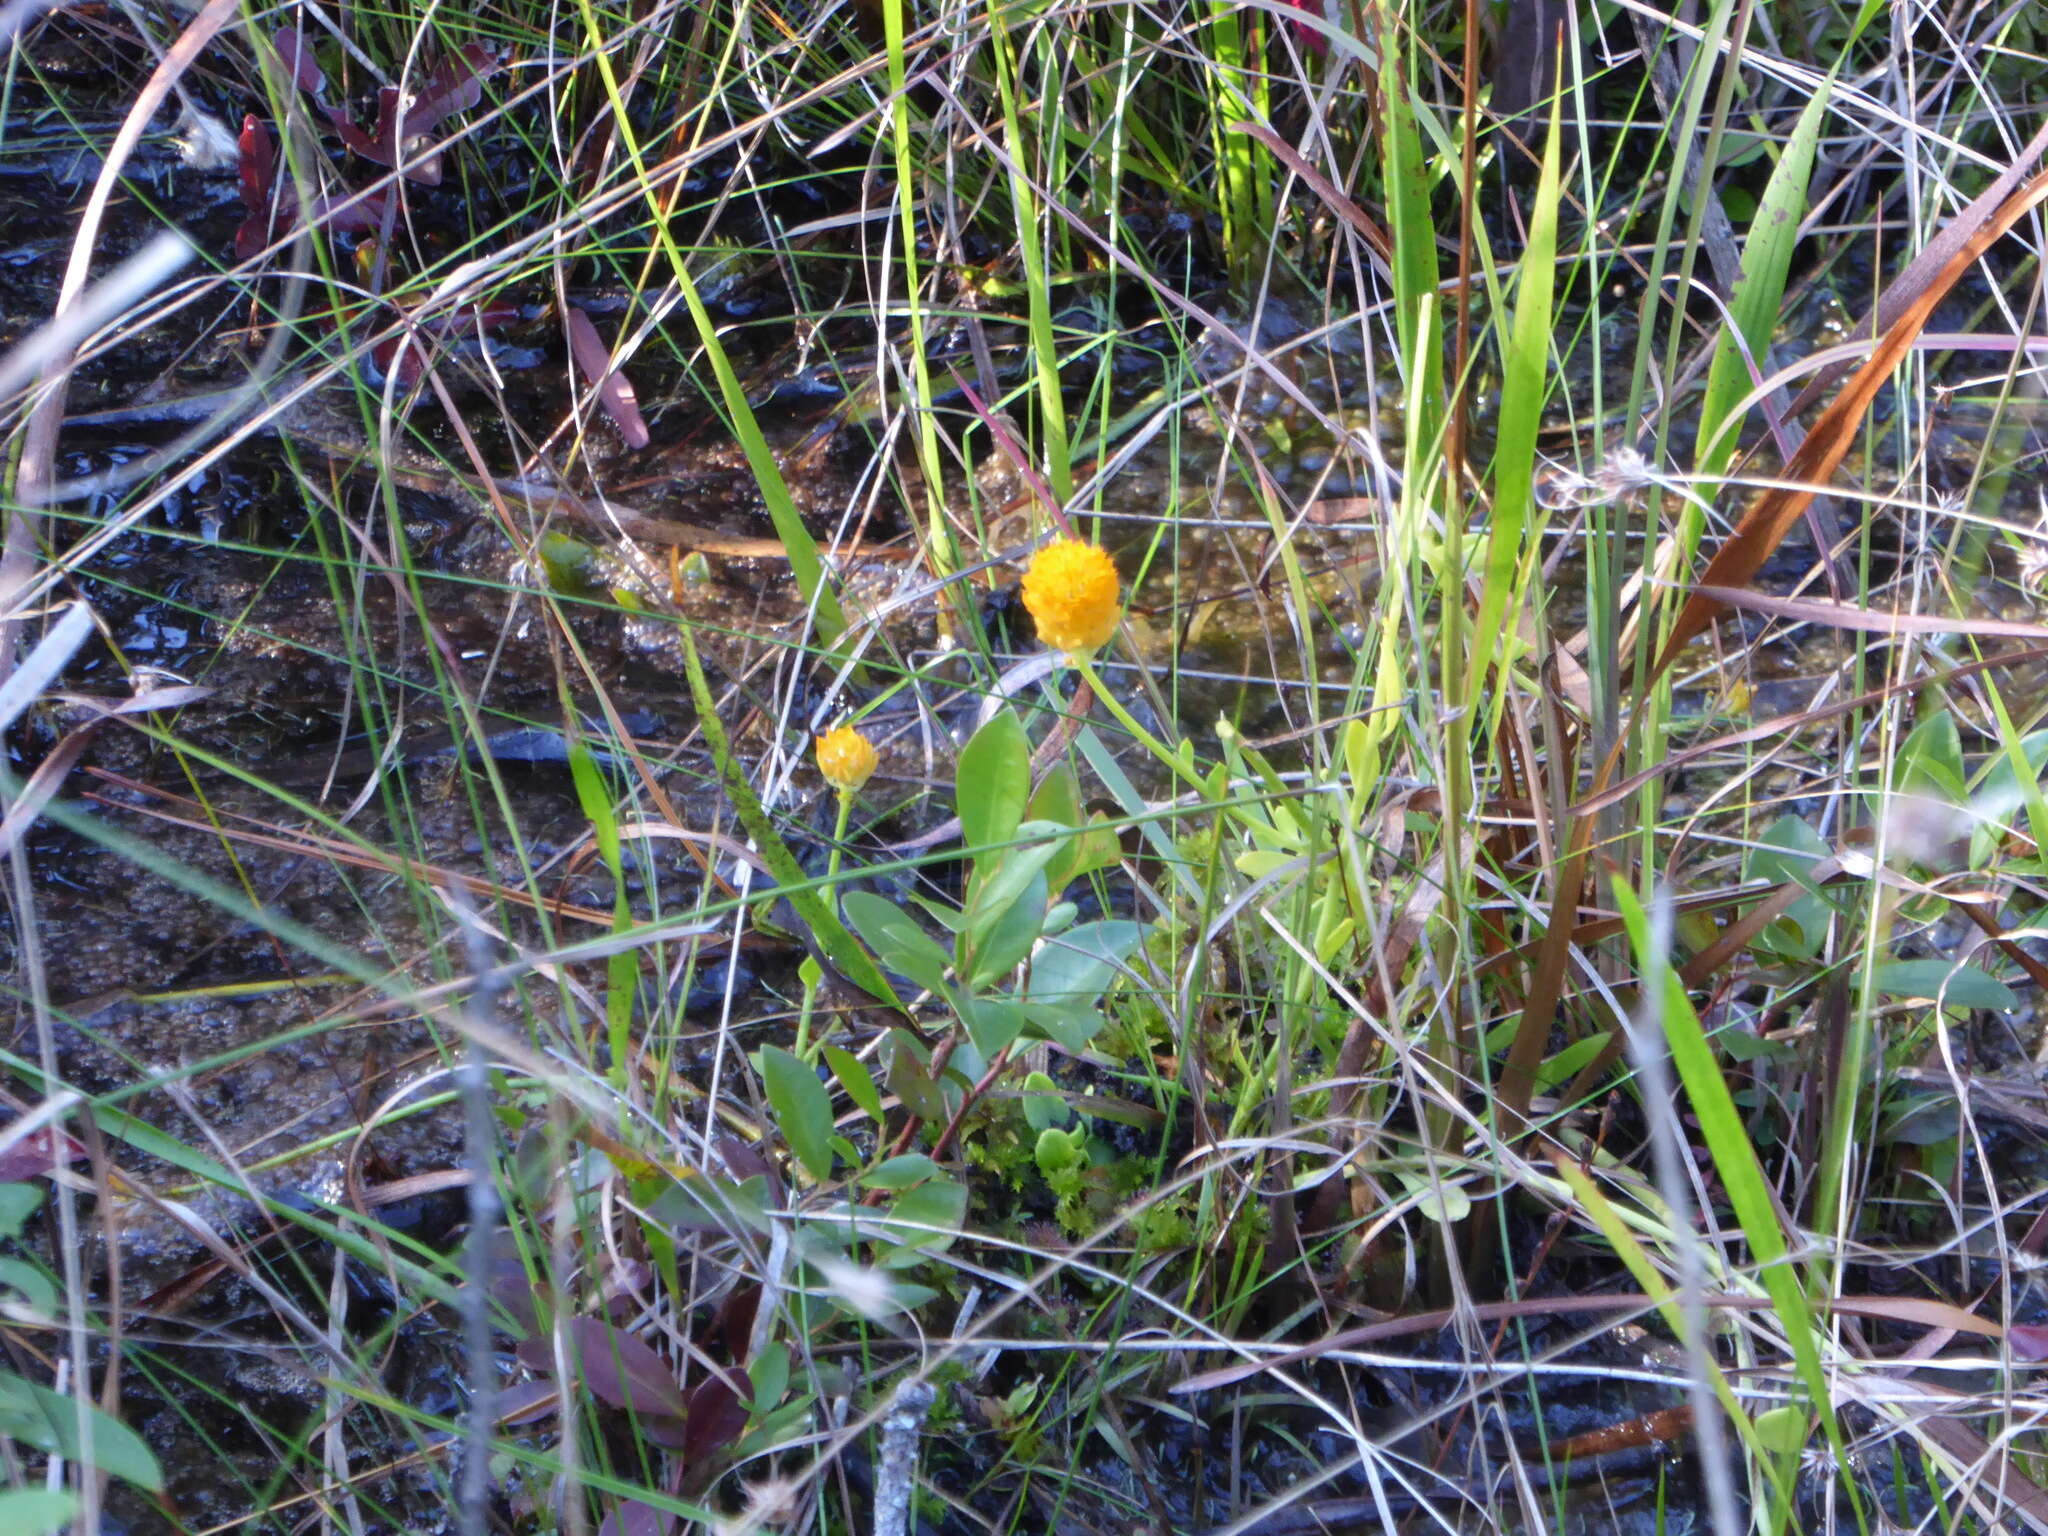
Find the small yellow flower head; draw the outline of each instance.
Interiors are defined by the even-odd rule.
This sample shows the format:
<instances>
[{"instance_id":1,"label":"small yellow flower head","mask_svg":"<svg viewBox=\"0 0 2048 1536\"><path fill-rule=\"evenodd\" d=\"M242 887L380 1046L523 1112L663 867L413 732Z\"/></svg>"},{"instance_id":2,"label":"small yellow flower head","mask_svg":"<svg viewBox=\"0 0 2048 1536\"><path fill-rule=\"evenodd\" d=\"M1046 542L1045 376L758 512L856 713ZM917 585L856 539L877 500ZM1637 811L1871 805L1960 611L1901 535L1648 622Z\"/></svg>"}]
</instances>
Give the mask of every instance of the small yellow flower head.
<instances>
[{"instance_id":1,"label":"small yellow flower head","mask_svg":"<svg viewBox=\"0 0 2048 1536\"><path fill-rule=\"evenodd\" d=\"M1050 649L1071 653L1091 653L1109 640L1117 627L1121 605L1119 578L1111 558L1099 547L1077 539L1063 538L1041 548L1031 561L1022 584L1023 603L1035 621L1040 637Z\"/></svg>"},{"instance_id":2,"label":"small yellow flower head","mask_svg":"<svg viewBox=\"0 0 2048 1536\"><path fill-rule=\"evenodd\" d=\"M864 734L851 726L841 726L816 739L817 765L827 782L842 793L850 794L859 790L873 774L879 764L876 749Z\"/></svg>"}]
</instances>

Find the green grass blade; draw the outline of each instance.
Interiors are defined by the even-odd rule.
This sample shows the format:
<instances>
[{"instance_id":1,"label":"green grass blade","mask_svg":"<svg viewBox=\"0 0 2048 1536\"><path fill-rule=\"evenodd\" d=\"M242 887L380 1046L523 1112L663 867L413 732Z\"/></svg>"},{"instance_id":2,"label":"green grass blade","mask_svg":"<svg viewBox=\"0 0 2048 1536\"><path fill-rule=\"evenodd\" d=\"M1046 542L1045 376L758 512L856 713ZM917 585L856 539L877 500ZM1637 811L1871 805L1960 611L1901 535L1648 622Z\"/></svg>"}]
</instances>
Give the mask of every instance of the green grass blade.
<instances>
[{"instance_id":1,"label":"green grass blade","mask_svg":"<svg viewBox=\"0 0 2048 1536\"><path fill-rule=\"evenodd\" d=\"M1771 175L1748 232L1743 252L1741 280L1730 301L1731 316L1743 343L1725 333L1717 346L1700 411L1695 473L1709 480L1719 479L1736 449L1739 422L1728 420L1734 405L1752 386L1744 350L1762 366L1779 315L1812 172L1819 133L1831 89L1825 82L1802 112Z\"/></svg>"},{"instance_id":2,"label":"green grass blade","mask_svg":"<svg viewBox=\"0 0 2048 1536\"><path fill-rule=\"evenodd\" d=\"M1506 340L1500 411L1492 473L1493 500L1482 597L1465 678L1467 707L1496 668L1492 663L1501 647L1503 623L1519 585L1524 549L1536 512L1533 489L1536 444L1547 396L1555 298L1555 264L1561 184L1560 97L1554 99L1527 240L1519 266L1512 329ZM1496 698L1504 702L1508 690L1500 689Z\"/></svg>"}]
</instances>

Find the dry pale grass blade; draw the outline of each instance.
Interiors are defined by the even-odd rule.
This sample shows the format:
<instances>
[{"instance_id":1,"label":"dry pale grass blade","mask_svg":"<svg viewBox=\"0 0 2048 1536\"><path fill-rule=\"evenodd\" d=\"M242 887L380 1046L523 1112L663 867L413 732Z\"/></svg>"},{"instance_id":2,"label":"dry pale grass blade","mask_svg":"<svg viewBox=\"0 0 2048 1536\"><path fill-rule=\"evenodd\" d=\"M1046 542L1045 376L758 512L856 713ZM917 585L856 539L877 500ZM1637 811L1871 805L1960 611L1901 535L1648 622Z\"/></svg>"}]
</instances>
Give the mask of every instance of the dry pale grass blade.
<instances>
[{"instance_id":1,"label":"dry pale grass blade","mask_svg":"<svg viewBox=\"0 0 2048 1536\"><path fill-rule=\"evenodd\" d=\"M1322 199L1326 205L1363 238L1381 265L1382 275L1391 283L1392 242L1387 232L1292 146L1266 125L1249 122L1229 124L1233 130L1252 136Z\"/></svg>"},{"instance_id":2,"label":"dry pale grass blade","mask_svg":"<svg viewBox=\"0 0 2048 1536\"><path fill-rule=\"evenodd\" d=\"M124 805L110 797L88 792L83 798L95 804L124 809L169 824L255 846L325 859L335 863L442 886L457 883L476 897L544 911L550 916L610 928L614 915L561 900L539 897L484 878L425 864L395 851L372 852L338 839L280 829L258 831L226 826L210 819L197 801L91 766L86 773L128 794L149 797L141 803ZM191 808L189 817L172 813L165 805L179 805Z\"/></svg>"},{"instance_id":3,"label":"dry pale grass blade","mask_svg":"<svg viewBox=\"0 0 2048 1536\"><path fill-rule=\"evenodd\" d=\"M1437 1332L1462 1320L1478 1321L1615 1312L1649 1312L1660 1300L1640 1292L1599 1295L1535 1297L1418 1312L1344 1330L1299 1348L1193 1375L1169 1388L1172 1395L1187 1395L1238 1383L1263 1372L1290 1368L1328 1355L1396 1337ZM1835 1298L1828 1305L1837 1314L2003 1340L2005 1326L1948 1303L1922 1298L1849 1295ZM1711 1293L1702 1298L1708 1307L1733 1312L1769 1312L1776 1305L1770 1297Z\"/></svg>"},{"instance_id":4,"label":"dry pale grass blade","mask_svg":"<svg viewBox=\"0 0 2048 1536\"><path fill-rule=\"evenodd\" d=\"M1800 597L1784 597L1751 591L1747 588L1701 585L1694 594L1729 607L1766 614L1791 621L1856 632L1889 635L1965 634L1985 638L2048 640L2048 626L2001 620L1976 620L1959 617L1908 612L1886 613L1848 603Z\"/></svg>"},{"instance_id":5,"label":"dry pale grass blade","mask_svg":"<svg viewBox=\"0 0 2048 1536\"><path fill-rule=\"evenodd\" d=\"M1838 468L1859 433L1864 413L1927 323L1938 303L1997 240L2048 196L2048 178L2041 178L2014 194L1965 242L1903 310L1883 341L1819 418L1785 472L1798 487L1768 489L1752 504L1709 563L1696 590L1680 612L1652 675L1661 676L1691 640L1703 632L1725 605L1705 589L1746 587Z\"/></svg>"}]
</instances>

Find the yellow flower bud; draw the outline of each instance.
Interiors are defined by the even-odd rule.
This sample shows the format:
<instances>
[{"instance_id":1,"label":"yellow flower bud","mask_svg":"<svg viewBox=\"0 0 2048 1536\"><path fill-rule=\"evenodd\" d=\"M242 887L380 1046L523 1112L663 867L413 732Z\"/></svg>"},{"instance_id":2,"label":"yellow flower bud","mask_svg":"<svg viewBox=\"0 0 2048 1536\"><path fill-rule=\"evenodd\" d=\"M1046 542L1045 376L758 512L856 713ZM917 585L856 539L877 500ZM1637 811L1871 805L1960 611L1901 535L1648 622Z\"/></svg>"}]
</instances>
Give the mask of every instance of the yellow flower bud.
<instances>
[{"instance_id":1,"label":"yellow flower bud","mask_svg":"<svg viewBox=\"0 0 2048 1536\"><path fill-rule=\"evenodd\" d=\"M1031 561L1022 584L1022 599L1047 647L1070 653L1090 653L1106 643L1116 631L1121 609L1120 581L1112 560L1100 547L1076 539L1062 538L1042 547Z\"/></svg>"},{"instance_id":2,"label":"yellow flower bud","mask_svg":"<svg viewBox=\"0 0 2048 1536\"><path fill-rule=\"evenodd\" d=\"M816 740L817 765L827 782L843 793L852 793L859 790L873 774L878 764L877 750L864 734L851 726L841 726Z\"/></svg>"}]
</instances>

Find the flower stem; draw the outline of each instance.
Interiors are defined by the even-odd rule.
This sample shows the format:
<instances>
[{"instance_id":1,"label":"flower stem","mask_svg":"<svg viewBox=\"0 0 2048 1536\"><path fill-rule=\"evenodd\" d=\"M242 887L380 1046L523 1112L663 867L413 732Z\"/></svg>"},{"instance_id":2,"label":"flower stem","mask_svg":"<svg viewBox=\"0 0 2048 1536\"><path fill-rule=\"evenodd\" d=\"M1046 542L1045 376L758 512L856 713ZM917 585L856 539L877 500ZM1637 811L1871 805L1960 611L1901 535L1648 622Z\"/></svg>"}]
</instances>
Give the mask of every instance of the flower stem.
<instances>
[{"instance_id":1,"label":"flower stem","mask_svg":"<svg viewBox=\"0 0 2048 1536\"><path fill-rule=\"evenodd\" d=\"M1091 657L1083 653L1071 653L1069 659L1093 693L1115 720L1159 762L1197 791L1206 793L1208 787L1199 775L1155 737L1141 726L1118 699L1106 686L1094 669Z\"/></svg>"},{"instance_id":2,"label":"flower stem","mask_svg":"<svg viewBox=\"0 0 2048 1536\"><path fill-rule=\"evenodd\" d=\"M840 908L836 881L841 865L842 851L855 792L842 789L837 792L837 813L835 831L828 853L827 880L822 893L829 910L836 917ZM794 1054L801 1060L810 1060L810 1026L814 1011L818 987L816 982L807 978L799 1013Z\"/></svg>"}]
</instances>

